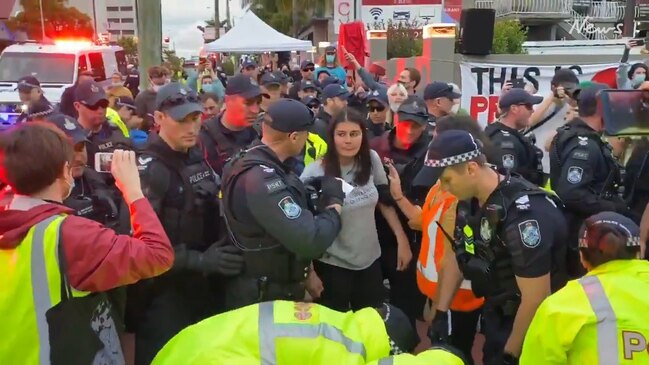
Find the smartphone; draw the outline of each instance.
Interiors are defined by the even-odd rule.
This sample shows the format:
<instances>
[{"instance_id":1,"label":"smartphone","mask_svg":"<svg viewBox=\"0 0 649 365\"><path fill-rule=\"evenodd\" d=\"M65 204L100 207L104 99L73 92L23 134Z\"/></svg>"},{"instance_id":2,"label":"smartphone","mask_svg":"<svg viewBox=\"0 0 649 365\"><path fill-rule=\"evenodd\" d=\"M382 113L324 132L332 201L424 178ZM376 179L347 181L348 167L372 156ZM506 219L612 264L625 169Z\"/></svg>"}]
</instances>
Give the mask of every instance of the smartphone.
<instances>
[{"instance_id":1,"label":"smartphone","mask_svg":"<svg viewBox=\"0 0 649 365\"><path fill-rule=\"evenodd\" d=\"M524 79L520 78L516 78L518 79L513 79L509 81L512 83L512 88L520 89L524 89L525 85L526 84Z\"/></svg>"},{"instance_id":2,"label":"smartphone","mask_svg":"<svg viewBox=\"0 0 649 365\"><path fill-rule=\"evenodd\" d=\"M632 40L635 42L636 46L645 46L646 42L644 38L637 38Z\"/></svg>"},{"instance_id":3,"label":"smartphone","mask_svg":"<svg viewBox=\"0 0 649 365\"><path fill-rule=\"evenodd\" d=\"M602 90L599 95L599 106L602 117L604 126L604 134L608 136L630 136L649 135L649 92L638 90L621 90L611 89L609 90Z\"/></svg>"},{"instance_id":4,"label":"smartphone","mask_svg":"<svg viewBox=\"0 0 649 365\"><path fill-rule=\"evenodd\" d=\"M95 155L95 169L97 172L104 173L110 173L111 171L111 167L113 155L112 153L97 152Z\"/></svg>"}]
</instances>

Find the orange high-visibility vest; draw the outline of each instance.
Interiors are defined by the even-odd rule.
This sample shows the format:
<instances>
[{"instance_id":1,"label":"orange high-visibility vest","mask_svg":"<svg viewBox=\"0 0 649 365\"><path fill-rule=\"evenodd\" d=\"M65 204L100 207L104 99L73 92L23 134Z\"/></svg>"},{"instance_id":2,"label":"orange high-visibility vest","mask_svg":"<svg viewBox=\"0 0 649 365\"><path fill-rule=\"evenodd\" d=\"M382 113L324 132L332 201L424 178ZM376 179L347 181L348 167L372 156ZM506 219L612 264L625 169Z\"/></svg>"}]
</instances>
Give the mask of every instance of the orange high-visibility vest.
<instances>
[{"instance_id":1,"label":"orange high-visibility vest","mask_svg":"<svg viewBox=\"0 0 649 365\"><path fill-rule=\"evenodd\" d=\"M434 298L437 285L439 267L444 254L446 237L440 227L442 218L446 213L451 214L450 209L458 199L452 194L442 191L439 182L429 191L422 209L422 244L417 263L417 283L421 292L430 298ZM471 289L470 281L464 279L451 305L451 309L458 311L473 311L482 306L484 299L475 297ZM453 235L453 231L446 233Z\"/></svg>"}]
</instances>

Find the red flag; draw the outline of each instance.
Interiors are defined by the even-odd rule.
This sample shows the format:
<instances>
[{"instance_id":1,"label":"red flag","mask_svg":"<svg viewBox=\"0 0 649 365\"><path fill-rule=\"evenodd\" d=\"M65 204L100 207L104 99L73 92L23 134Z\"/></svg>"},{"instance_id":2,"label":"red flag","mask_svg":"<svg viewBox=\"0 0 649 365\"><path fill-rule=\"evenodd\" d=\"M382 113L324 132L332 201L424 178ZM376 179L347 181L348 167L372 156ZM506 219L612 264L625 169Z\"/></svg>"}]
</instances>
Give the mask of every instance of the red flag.
<instances>
[{"instance_id":1,"label":"red flag","mask_svg":"<svg viewBox=\"0 0 649 365\"><path fill-rule=\"evenodd\" d=\"M340 64L346 69L354 69L353 65L349 64L345 58L342 49L344 48L355 57L358 62L363 66L365 65L365 58L369 55L368 50L365 27L363 21L358 21L354 22L341 24L339 29L338 48L338 59Z\"/></svg>"}]
</instances>

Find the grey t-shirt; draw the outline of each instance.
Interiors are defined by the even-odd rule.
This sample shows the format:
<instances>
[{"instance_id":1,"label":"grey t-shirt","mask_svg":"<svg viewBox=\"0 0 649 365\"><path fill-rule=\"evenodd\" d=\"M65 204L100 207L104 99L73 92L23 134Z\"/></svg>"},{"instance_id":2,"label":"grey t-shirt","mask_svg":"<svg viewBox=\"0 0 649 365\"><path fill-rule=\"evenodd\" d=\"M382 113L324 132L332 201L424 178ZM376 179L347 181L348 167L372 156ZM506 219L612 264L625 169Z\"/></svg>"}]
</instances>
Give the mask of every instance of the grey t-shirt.
<instances>
[{"instance_id":1,"label":"grey t-shirt","mask_svg":"<svg viewBox=\"0 0 649 365\"><path fill-rule=\"evenodd\" d=\"M374 214L379 197L376 185L387 185L388 181L379 156L375 151L371 150L372 173L366 185L356 186L353 181L356 171L355 166L341 166L341 178L355 187L345 198L341 213L342 229L332 245L319 260L328 264L352 270L359 270L367 268L380 257L381 253ZM324 176L323 161L319 160L307 165L301 176L302 181L310 177Z\"/></svg>"}]
</instances>

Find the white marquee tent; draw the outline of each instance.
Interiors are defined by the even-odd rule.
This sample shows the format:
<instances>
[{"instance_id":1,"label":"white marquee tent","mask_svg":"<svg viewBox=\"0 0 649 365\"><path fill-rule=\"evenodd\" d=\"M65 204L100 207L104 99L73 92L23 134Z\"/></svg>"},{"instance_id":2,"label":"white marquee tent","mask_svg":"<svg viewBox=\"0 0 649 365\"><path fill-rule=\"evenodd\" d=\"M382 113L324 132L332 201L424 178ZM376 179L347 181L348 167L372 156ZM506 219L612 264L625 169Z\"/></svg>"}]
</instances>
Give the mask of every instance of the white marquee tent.
<instances>
[{"instance_id":1,"label":"white marquee tent","mask_svg":"<svg viewBox=\"0 0 649 365\"><path fill-rule=\"evenodd\" d=\"M277 31L264 22L251 11L249 10L243 16L234 27L219 39L205 45L205 51L210 52L225 52L242 53L290 51L307 51L312 49L312 42L292 38Z\"/></svg>"}]
</instances>

